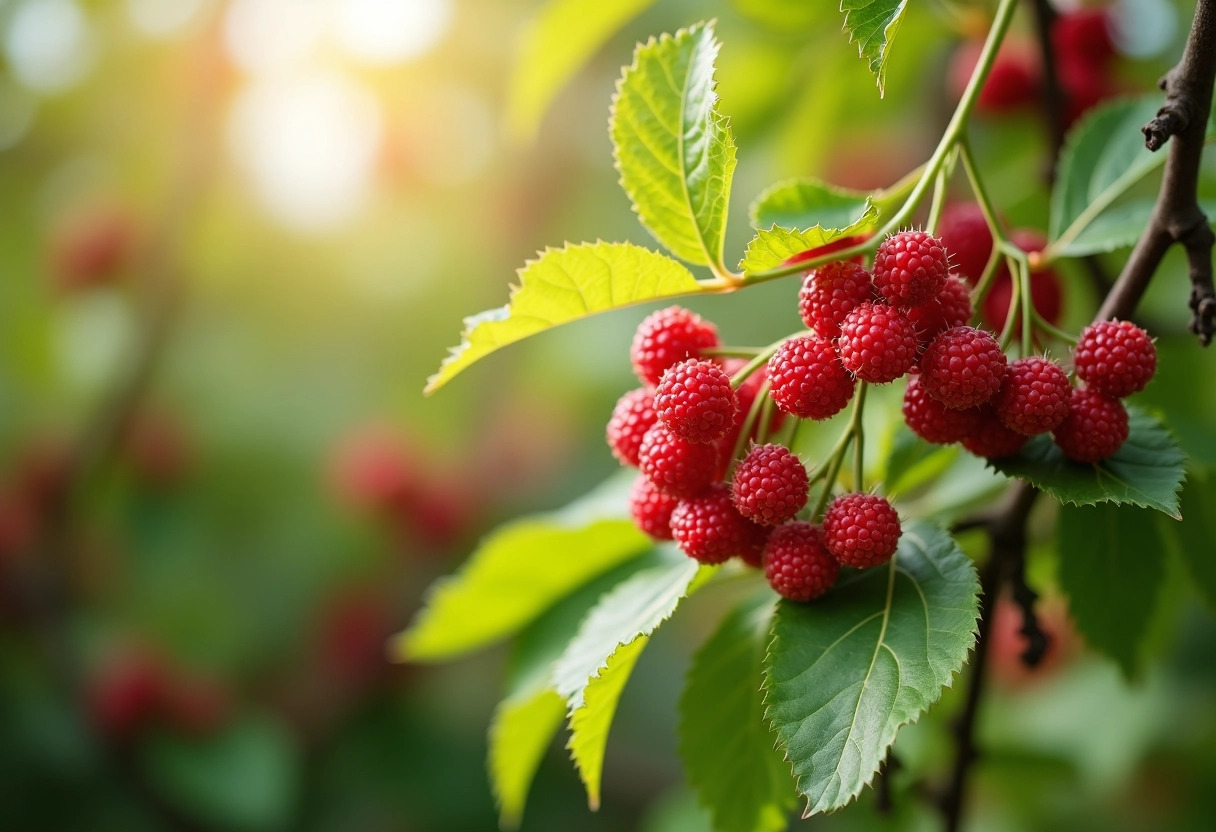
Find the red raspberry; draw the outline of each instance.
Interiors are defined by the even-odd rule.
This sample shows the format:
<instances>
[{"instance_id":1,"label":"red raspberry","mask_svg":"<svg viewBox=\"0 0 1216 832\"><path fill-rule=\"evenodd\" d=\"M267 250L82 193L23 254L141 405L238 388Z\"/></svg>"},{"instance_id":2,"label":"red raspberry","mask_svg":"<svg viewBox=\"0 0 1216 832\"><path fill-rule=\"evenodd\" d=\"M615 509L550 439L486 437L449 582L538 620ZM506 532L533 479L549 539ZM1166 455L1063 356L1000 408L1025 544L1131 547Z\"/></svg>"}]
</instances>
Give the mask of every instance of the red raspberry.
<instances>
[{"instance_id":1,"label":"red raspberry","mask_svg":"<svg viewBox=\"0 0 1216 832\"><path fill-rule=\"evenodd\" d=\"M822 531L819 526L804 522L791 522L776 528L769 537L763 554L763 567L770 586L782 596L790 600L804 602L823 595L837 581L840 565L828 552L822 543Z\"/></svg>"},{"instance_id":2,"label":"red raspberry","mask_svg":"<svg viewBox=\"0 0 1216 832\"><path fill-rule=\"evenodd\" d=\"M890 306L867 303L859 306L846 317L841 326L841 334L837 342L841 364L861 380L877 384L889 382L907 373L915 363L918 349L916 328L902 311Z\"/></svg>"},{"instance_id":3,"label":"red raspberry","mask_svg":"<svg viewBox=\"0 0 1216 832\"><path fill-rule=\"evenodd\" d=\"M922 345L926 345L938 334L954 327L968 325L973 313L969 289L966 283L956 275L951 275L937 298L907 311L906 315L916 328Z\"/></svg>"},{"instance_id":4,"label":"red raspberry","mask_svg":"<svg viewBox=\"0 0 1216 832\"><path fill-rule=\"evenodd\" d=\"M1067 457L1080 463L1095 463L1115 453L1126 440L1129 434L1128 415L1120 400L1108 397L1096 391L1088 389L1073 389L1071 398L1069 414L1052 434L1056 443Z\"/></svg>"},{"instance_id":5,"label":"red raspberry","mask_svg":"<svg viewBox=\"0 0 1216 832\"><path fill-rule=\"evenodd\" d=\"M740 513L754 522L765 525L777 525L793 518L806 505L809 484L805 468L797 456L781 445L767 444L753 447L735 470L732 487L734 503Z\"/></svg>"},{"instance_id":6,"label":"red raspberry","mask_svg":"<svg viewBox=\"0 0 1216 832\"><path fill-rule=\"evenodd\" d=\"M905 393L903 405L903 414L908 427L919 436L929 442L937 444L948 444L960 441L975 429L978 409L957 410L949 408L926 393L918 373L910 377Z\"/></svg>"},{"instance_id":7,"label":"red raspberry","mask_svg":"<svg viewBox=\"0 0 1216 832\"><path fill-rule=\"evenodd\" d=\"M852 247L865 241L869 235L850 235L818 247L795 254L784 261L787 266L810 260ZM864 258L859 255L848 261L860 265L864 265Z\"/></svg>"},{"instance_id":8,"label":"red raspberry","mask_svg":"<svg viewBox=\"0 0 1216 832\"><path fill-rule=\"evenodd\" d=\"M875 287L892 305L905 308L921 305L936 297L941 291L949 274L949 264L946 250L940 240L924 232L916 231L903 231L890 236L880 244L875 255L873 275Z\"/></svg>"},{"instance_id":9,"label":"red raspberry","mask_svg":"<svg viewBox=\"0 0 1216 832\"><path fill-rule=\"evenodd\" d=\"M978 203L955 203L945 207L940 220L938 235L946 249L956 272L973 284L978 282L990 258L994 243L990 228Z\"/></svg>"},{"instance_id":10,"label":"red raspberry","mask_svg":"<svg viewBox=\"0 0 1216 832\"><path fill-rule=\"evenodd\" d=\"M1052 324L1058 324L1061 316L1062 298L1060 279L1054 269L1045 268L1031 273L1030 278L1031 297L1034 307L1042 317ZM992 287L984 300L981 317L986 327L996 331L1003 329L1009 311L1013 290L1013 280L1006 264L1002 263L998 269ZM1046 246L1048 241L1040 232L1030 229L1017 229L1009 235L1014 243L1028 253L1041 252Z\"/></svg>"},{"instance_id":11,"label":"red raspberry","mask_svg":"<svg viewBox=\"0 0 1216 832\"><path fill-rule=\"evenodd\" d=\"M804 280L799 295L799 311L804 324L823 338L830 340L839 334L840 324L846 315L860 304L872 300L874 292L871 276L861 265L852 262L836 261L810 271Z\"/></svg>"},{"instance_id":12,"label":"red raspberry","mask_svg":"<svg viewBox=\"0 0 1216 832\"><path fill-rule=\"evenodd\" d=\"M638 476L631 489L628 500L630 513L637 527L652 538L659 540L672 540L672 534L670 525L671 515L678 502L677 498L659 491L650 480L644 476Z\"/></svg>"},{"instance_id":13,"label":"red raspberry","mask_svg":"<svg viewBox=\"0 0 1216 832\"><path fill-rule=\"evenodd\" d=\"M639 469L658 488L668 494L678 497L691 496L715 479L718 472L718 449L716 445L690 442L672 433L660 423L656 423L644 436L639 452Z\"/></svg>"},{"instance_id":14,"label":"red raspberry","mask_svg":"<svg viewBox=\"0 0 1216 832\"><path fill-rule=\"evenodd\" d=\"M1067 373L1057 364L1044 358L1031 356L1011 362L1000 390L993 400L993 405L1000 420L1008 428L1024 435L1030 436L1054 430L1067 417L1071 388Z\"/></svg>"},{"instance_id":15,"label":"red raspberry","mask_svg":"<svg viewBox=\"0 0 1216 832\"><path fill-rule=\"evenodd\" d=\"M607 442L614 456L624 465L636 467L638 463L638 454L644 434L656 422L657 418L654 408L654 394L650 391L643 388L627 392L618 401L609 420L606 431Z\"/></svg>"},{"instance_id":16,"label":"red raspberry","mask_svg":"<svg viewBox=\"0 0 1216 832\"><path fill-rule=\"evenodd\" d=\"M745 519L744 524L745 533L743 542L738 552L740 559L749 566L762 569L764 549L774 527L761 525Z\"/></svg>"},{"instance_id":17,"label":"red raspberry","mask_svg":"<svg viewBox=\"0 0 1216 832\"><path fill-rule=\"evenodd\" d=\"M643 384L658 385L664 371L673 365L688 358L699 358L702 349L719 346L716 328L696 314L679 306L672 306L653 313L645 318L638 327L631 345L631 359L634 371Z\"/></svg>"},{"instance_id":18,"label":"red raspberry","mask_svg":"<svg viewBox=\"0 0 1216 832\"><path fill-rule=\"evenodd\" d=\"M886 499L878 495L854 493L836 498L828 508L823 519L823 542L828 551L841 565L863 569L887 562L895 552L901 532L898 515Z\"/></svg>"},{"instance_id":19,"label":"red raspberry","mask_svg":"<svg viewBox=\"0 0 1216 832\"><path fill-rule=\"evenodd\" d=\"M724 436L734 423L736 410L736 401L730 378L718 365L708 361L690 359L674 365L665 372L655 392L654 407L658 419L674 433L693 442L711 442Z\"/></svg>"},{"instance_id":20,"label":"red raspberry","mask_svg":"<svg viewBox=\"0 0 1216 832\"><path fill-rule=\"evenodd\" d=\"M745 520L734 507L728 486L721 483L715 483L696 495L681 500L672 513L670 523L672 534L676 542L686 554L702 563L715 564L724 562L743 548L749 535Z\"/></svg>"},{"instance_id":21,"label":"red raspberry","mask_svg":"<svg viewBox=\"0 0 1216 832\"><path fill-rule=\"evenodd\" d=\"M1007 360L994 336L986 331L966 326L953 328L937 336L926 349L920 363L922 382L929 394L947 406L956 409L966 409L985 403L997 393L1005 376Z\"/></svg>"},{"instance_id":22,"label":"red raspberry","mask_svg":"<svg viewBox=\"0 0 1216 832\"><path fill-rule=\"evenodd\" d=\"M1026 443L1027 437L1004 426L990 404L978 408L975 424L971 432L961 440L963 447L976 456L993 459L1016 455Z\"/></svg>"},{"instance_id":23,"label":"red raspberry","mask_svg":"<svg viewBox=\"0 0 1216 832\"><path fill-rule=\"evenodd\" d=\"M820 420L829 418L842 410L851 398L854 390L854 380L844 368L830 342L818 337L806 336L789 339L782 343L768 362L767 369L773 399L780 410L800 418Z\"/></svg>"},{"instance_id":24,"label":"red raspberry","mask_svg":"<svg viewBox=\"0 0 1216 832\"><path fill-rule=\"evenodd\" d=\"M1155 373L1157 358L1154 344L1147 332L1129 321L1103 321L1092 324L1083 330L1073 353L1076 372L1089 388L1111 397L1122 398L1144 389Z\"/></svg>"}]
</instances>

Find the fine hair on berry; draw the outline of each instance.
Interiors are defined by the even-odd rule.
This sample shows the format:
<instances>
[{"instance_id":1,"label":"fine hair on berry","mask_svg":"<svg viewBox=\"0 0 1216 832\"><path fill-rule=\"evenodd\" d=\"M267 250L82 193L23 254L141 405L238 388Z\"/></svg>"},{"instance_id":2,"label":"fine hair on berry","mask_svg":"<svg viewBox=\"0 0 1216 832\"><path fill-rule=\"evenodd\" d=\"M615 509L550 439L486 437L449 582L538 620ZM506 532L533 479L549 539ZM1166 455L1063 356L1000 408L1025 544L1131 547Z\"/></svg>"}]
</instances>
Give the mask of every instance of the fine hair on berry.
<instances>
[{"instance_id":1,"label":"fine hair on berry","mask_svg":"<svg viewBox=\"0 0 1216 832\"><path fill-rule=\"evenodd\" d=\"M773 400L779 410L803 419L823 420L829 418L844 409L853 395L855 386L854 379L842 364L831 343L814 335L788 339L780 345L767 364L767 373Z\"/></svg>"},{"instance_id":2,"label":"fine hair on berry","mask_svg":"<svg viewBox=\"0 0 1216 832\"><path fill-rule=\"evenodd\" d=\"M830 554L843 565L855 568L868 568L888 561L895 552L902 532L898 515L885 498L874 494L852 493L837 498L828 506L823 519L823 541Z\"/></svg>"},{"instance_id":3,"label":"fine hair on berry","mask_svg":"<svg viewBox=\"0 0 1216 832\"><path fill-rule=\"evenodd\" d=\"M947 251L940 240L923 231L902 231L887 237L879 246L875 254L873 274L875 288L892 305L904 308L914 307L927 302L940 293L948 277L949 267Z\"/></svg>"},{"instance_id":4,"label":"fine hair on berry","mask_svg":"<svg viewBox=\"0 0 1216 832\"><path fill-rule=\"evenodd\" d=\"M793 518L807 503L809 482L806 470L799 458L786 447L774 443L753 446L736 468L733 479L732 492L735 506L744 517L762 525L777 525Z\"/></svg>"},{"instance_id":5,"label":"fine hair on berry","mask_svg":"<svg viewBox=\"0 0 1216 832\"><path fill-rule=\"evenodd\" d=\"M1005 375L1007 359L995 337L989 332L967 326L953 328L942 333L930 343L920 361L922 382L928 394L949 407L956 409L966 409L985 403L999 391Z\"/></svg>"},{"instance_id":6,"label":"fine hair on berry","mask_svg":"<svg viewBox=\"0 0 1216 832\"><path fill-rule=\"evenodd\" d=\"M624 465L635 467L638 465L638 455L645 432L656 423L657 418L654 408L654 394L649 390L642 388L626 392L618 401L607 424L606 433L607 442L614 456Z\"/></svg>"},{"instance_id":7,"label":"fine hair on berry","mask_svg":"<svg viewBox=\"0 0 1216 832\"><path fill-rule=\"evenodd\" d=\"M763 566L767 582L781 596L792 601L805 602L823 595L835 584L840 570L840 564L825 548L822 541L822 528L807 522L792 522L777 527L770 535L764 549Z\"/></svg>"},{"instance_id":8,"label":"fine hair on berry","mask_svg":"<svg viewBox=\"0 0 1216 832\"><path fill-rule=\"evenodd\" d=\"M691 496L713 481L718 474L719 454L717 445L712 443L694 443L675 435L660 423L656 423L645 434L638 454L640 471L660 490L676 497Z\"/></svg>"},{"instance_id":9,"label":"fine hair on berry","mask_svg":"<svg viewBox=\"0 0 1216 832\"><path fill-rule=\"evenodd\" d=\"M858 379L875 384L887 383L905 375L916 363L919 344L916 328L901 310L880 303L866 303L858 306L843 320L837 345L842 365Z\"/></svg>"},{"instance_id":10,"label":"fine hair on berry","mask_svg":"<svg viewBox=\"0 0 1216 832\"><path fill-rule=\"evenodd\" d=\"M1129 424L1128 415L1121 401L1090 389L1074 389L1071 396L1069 413L1053 433L1054 441L1066 457L1077 462L1089 464L1098 462L1116 453L1129 436Z\"/></svg>"},{"instance_id":11,"label":"fine hair on berry","mask_svg":"<svg viewBox=\"0 0 1216 832\"><path fill-rule=\"evenodd\" d=\"M687 555L702 563L711 564L723 563L741 550L748 541L749 530L745 525L746 521L734 507L728 487L721 483L714 483L693 496L681 499L673 511L670 520L671 533L676 542Z\"/></svg>"},{"instance_id":12,"label":"fine hair on berry","mask_svg":"<svg viewBox=\"0 0 1216 832\"><path fill-rule=\"evenodd\" d=\"M1115 398L1122 398L1144 389L1155 373L1157 361L1155 345L1147 332L1129 321L1101 321L1085 327L1073 351L1076 373L1088 388Z\"/></svg>"},{"instance_id":13,"label":"fine hair on berry","mask_svg":"<svg viewBox=\"0 0 1216 832\"><path fill-rule=\"evenodd\" d=\"M690 441L704 443L721 438L733 427L736 413L736 400L730 377L715 363L697 359L688 359L672 366L665 371L655 392L654 407L658 419L672 432Z\"/></svg>"},{"instance_id":14,"label":"fine hair on berry","mask_svg":"<svg viewBox=\"0 0 1216 832\"><path fill-rule=\"evenodd\" d=\"M644 384L657 385L661 379L663 372L676 363L691 358L700 358L702 350L720 345L716 327L691 311L679 306L672 306L654 312L642 321L635 333L630 350L631 362L635 373Z\"/></svg>"}]
</instances>

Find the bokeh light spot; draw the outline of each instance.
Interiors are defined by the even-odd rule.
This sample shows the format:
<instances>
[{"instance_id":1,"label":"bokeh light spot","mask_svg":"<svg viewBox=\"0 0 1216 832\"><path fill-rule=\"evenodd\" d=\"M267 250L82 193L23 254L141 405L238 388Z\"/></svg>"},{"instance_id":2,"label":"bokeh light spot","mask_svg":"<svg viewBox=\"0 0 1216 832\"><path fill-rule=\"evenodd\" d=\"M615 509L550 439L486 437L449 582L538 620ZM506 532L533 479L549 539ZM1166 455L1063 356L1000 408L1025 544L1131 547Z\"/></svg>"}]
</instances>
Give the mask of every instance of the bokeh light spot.
<instances>
[{"instance_id":1,"label":"bokeh light spot","mask_svg":"<svg viewBox=\"0 0 1216 832\"><path fill-rule=\"evenodd\" d=\"M27 0L16 9L9 23L4 42L5 53L16 77L30 88L44 92L57 92L71 87L87 74L93 63L95 47L87 19L79 5L71 0Z\"/></svg>"},{"instance_id":2,"label":"bokeh light spot","mask_svg":"<svg viewBox=\"0 0 1216 832\"><path fill-rule=\"evenodd\" d=\"M398 63L423 54L437 44L446 32L452 16L451 0L334 0L335 30L337 41L353 57L369 63L386 64Z\"/></svg>"}]
</instances>

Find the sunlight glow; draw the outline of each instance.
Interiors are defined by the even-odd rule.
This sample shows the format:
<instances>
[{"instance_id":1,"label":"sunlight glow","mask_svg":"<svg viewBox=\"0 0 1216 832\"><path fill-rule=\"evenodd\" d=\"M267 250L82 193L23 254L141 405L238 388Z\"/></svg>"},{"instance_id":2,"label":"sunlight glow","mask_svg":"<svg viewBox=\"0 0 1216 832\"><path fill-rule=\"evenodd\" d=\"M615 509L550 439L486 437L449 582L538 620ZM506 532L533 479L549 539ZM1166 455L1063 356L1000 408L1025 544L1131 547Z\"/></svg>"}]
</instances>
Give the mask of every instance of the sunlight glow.
<instances>
[{"instance_id":1,"label":"sunlight glow","mask_svg":"<svg viewBox=\"0 0 1216 832\"><path fill-rule=\"evenodd\" d=\"M85 76L93 64L95 45L85 14L74 0L28 0L18 7L11 17L4 43L4 51L17 78L30 88L44 92L57 92L69 88Z\"/></svg>"},{"instance_id":2,"label":"sunlight glow","mask_svg":"<svg viewBox=\"0 0 1216 832\"><path fill-rule=\"evenodd\" d=\"M231 114L229 134L234 155L246 169L263 204L280 221L301 231L318 231L336 226L352 217L366 202L381 142L382 120L378 102L367 90L334 73L317 71L302 77L256 83L240 95Z\"/></svg>"},{"instance_id":3,"label":"sunlight glow","mask_svg":"<svg viewBox=\"0 0 1216 832\"><path fill-rule=\"evenodd\" d=\"M369 63L393 64L421 55L435 45L446 32L452 16L450 0L334 0L335 35L339 44L355 58Z\"/></svg>"}]
</instances>

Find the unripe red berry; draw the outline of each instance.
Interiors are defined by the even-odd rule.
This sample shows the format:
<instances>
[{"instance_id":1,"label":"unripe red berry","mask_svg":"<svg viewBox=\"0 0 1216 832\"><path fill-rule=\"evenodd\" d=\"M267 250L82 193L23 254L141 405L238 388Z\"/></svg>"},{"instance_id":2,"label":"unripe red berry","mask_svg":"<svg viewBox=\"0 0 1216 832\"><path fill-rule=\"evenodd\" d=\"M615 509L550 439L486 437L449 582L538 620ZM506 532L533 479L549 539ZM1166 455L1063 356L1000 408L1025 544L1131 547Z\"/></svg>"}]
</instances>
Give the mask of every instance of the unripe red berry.
<instances>
[{"instance_id":1,"label":"unripe red berry","mask_svg":"<svg viewBox=\"0 0 1216 832\"><path fill-rule=\"evenodd\" d=\"M840 324L848 313L862 303L872 300L874 293L871 275L861 265L852 262L836 261L812 270L804 279L799 295L799 311L804 324L826 340L831 340L839 334Z\"/></svg>"},{"instance_id":2,"label":"unripe red berry","mask_svg":"<svg viewBox=\"0 0 1216 832\"><path fill-rule=\"evenodd\" d=\"M422 489L422 479L415 453L397 433L386 427L364 427L343 440L334 453L330 473L331 482L340 499L359 510L391 515L410 503Z\"/></svg>"},{"instance_id":3,"label":"unripe red berry","mask_svg":"<svg viewBox=\"0 0 1216 832\"><path fill-rule=\"evenodd\" d=\"M865 242L869 235L849 235L818 247L800 252L791 256L784 261L784 265L791 265L811 260L850 248L855 245ZM853 257L848 261L862 266L865 260L861 255Z\"/></svg>"},{"instance_id":4,"label":"unripe red berry","mask_svg":"<svg viewBox=\"0 0 1216 832\"><path fill-rule=\"evenodd\" d=\"M678 503L678 499L657 489L647 477L639 476L635 481L629 494L628 503L631 516L638 528L651 537L658 540L671 540L672 536L670 524L671 514Z\"/></svg>"},{"instance_id":5,"label":"unripe red berry","mask_svg":"<svg viewBox=\"0 0 1216 832\"><path fill-rule=\"evenodd\" d=\"M976 101L977 112L998 115L1031 104L1037 100L1041 81L1039 65L1031 48L1008 41L999 51ZM973 73L984 44L978 40L965 42L955 52L951 59L949 70L950 89L956 99L961 97Z\"/></svg>"},{"instance_id":6,"label":"unripe red berry","mask_svg":"<svg viewBox=\"0 0 1216 832\"><path fill-rule=\"evenodd\" d=\"M880 244L875 255L873 274L875 288L891 305L903 308L918 306L931 300L941 292L949 273L947 252L940 240L922 231L903 231L890 236Z\"/></svg>"},{"instance_id":7,"label":"unripe red berry","mask_svg":"<svg viewBox=\"0 0 1216 832\"><path fill-rule=\"evenodd\" d=\"M916 328L921 345L925 346L940 333L952 328L969 324L973 311L969 289L966 283L956 275L951 275L939 295L931 301L908 310L906 315Z\"/></svg>"},{"instance_id":8,"label":"unripe red berry","mask_svg":"<svg viewBox=\"0 0 1216 832\"><path fill-rule=\"evenodd\" d=\"M1041 357L1029 356L1010 363L1000 390L992 401L998 417L1005 426L1021 434L1029 436L1053 431L1068 414L1071 387L1067 374L1058 364Z\"/></svg>"},{"instance_id":9,"label":"unripe red berry","mask_svg":"<svg viewBox=\"0 0 1216 832\"><path fill-rule=\"evenodd\" d=\"M854 381L842 364L830 342L818 337L805 336L786 340L780 345L768 362L767 371L773 400L780 410L800 418L820 420L829 418L844 408L853 395Z\"/></svg>"},{"instance_id":10,"label":"unripe red berry","mask_svg":"<svg viewBox=\"0 0 1216 832\"><path fill-rule=\"evenodd\" d=\"M1008 428L1002 423L991 405L984 405L977 409L974 425L970 433L961 440L963 447L974 455L990 459L996 459L1016 455L1026 443L1027 437Z\"/></svg>"},{"instance_id":11,"label":"unripe red berry","mask_svg":"<svg viewBox=\"0 0 1216 832\"><path fill-rule=\"evenodd\" d=\"M1062 310L1062 293L1059 276L1054 269L1047 267L1031 272L1030 277L1031 300L1035 309L1045 320L1054 325L1059 323ZM985 297L980 313L985 326L995 331L1001 331L1005 325L1013 294L1013 279L1007 265L1003 261L997 271L991 288ZM1009 234L1013 243L1028 253L1040 252L1046 247L1048 240L1039 232L1032 229L1018 229Z\"/></svg>"},{"instance_id":12,"label":"unripe red berry","mask_svg":"<svg viewBox=\"0 0 1216 832\"><path fill-rule=\"evenodd\" d=\"M762 568L764 551L768 540L773 530L772 526L766 526L744 519L744 538L738 553L739 557L745 564L754 568Z\"/></svg>"},{"instance_id":13,"label":"unripe red berry","mask_svg":"<svg viewBox=\"0 0 1216 832\"><path fill-rule=\"evenodd\" d=\"M797 456L783 446L775 444L754 446L736 468L733 479L732 492L735 506L744 517L762 525L777 525L793 518L806 505L809 485L805 468Z\"/></svg>"},{"instance_id":14,"label":"unripe red berry","mask_svg":"<svg viewBox=\"0 0 1216 832\"><path fill-rule=\"evenodd\" d=\"M169 675L165 664L156 656L140 650L133 650L111 660L86 681L85 689L86 705L94 726L104 735L113 741L120 742L127 741L149 724L161 717L169 683Z\"/></svg>"},{"instance_id":15,"label":"unripe red berry","mask_svg":"<svg viewBox=\"0 0 1216 832\"><path fill-rule=\"evenodd\" d=\"M840 566L823 545L821 527L805 522L791 522L778 527L771 533L765 546L763 564L766 578L773 589L784 598L802 602L821 596L833 586L839 574Z\"/></svg>"},{"instance_id":16,"label":"unripe red berry","mask_svg":"<svg viewBox=\"0 0 1216 832\"><path fill-rule=\"evenodd\" d=\"M708 361L689 359L672 366L664 374L655 392L654 407L658 419L672 432L690 441L706 443L721 438L733 427L736 413L736 401L730 378L720 366Z\"/></svg>"},{"instance_id":17,"label":"unripe red berry","mask_svg":"<svg viewBox=\"0 0 1216 832\"><path fill-rule=\"evenodd\" d=\"M719 342L716 327L691 311L678 306L671 306L653 313L645 318L638 327L631 345L631 361L635 373L644 384L657 385L666 369L679 362L691 358L699 358L703 349L718 346Z\"/></svg>"},{"instance_id":18,"label":"unripe red berry","mask_svg":"<svg viewBox=\"0 0 1216 832\"><path fill-rule=\"evenodd\" d=\"M911 430L926 441L937 444L948 444L960 441L974 430L978 414L978 409L956 410L948 407L927 394L918 374L914 374L909 379L904 398L902 410L906 423Z\"/></svg>"},{"instance_id":19,"label":"unripe red berry","mask_svg":"<svg viewBox=\"0 0 1216 832\"><path fill-rule=\"evenodd\" d=\"M1116 453L1129 436L1128 415L1120 400L1108 397L1096 391L1087 389L1074 389L1071 396L1069 414L1052 434L1055 442L1067 458L1082 463L1095 463Z\"/></svg>"},{"instance_id":20,"label":"unripe red berry","mask_svg":"<svg viewBox=\"0 0 1216 832\"><path fill-rule=\"evenodd\" d=\"M607 424L606 435L607 442L614 456L624 465L636 467L638 463L638 454L644 434L658 420L654 408L654 394L643 387L625 393L618 401Z\"/></svg>"},{"instance_id":21,"label":"unripe red berry","mask_svg":"<svg viewBox=\"0 0 1216 832\"><path fill-rule=\"evenodd\" d=\"M58 287L66 291L73 291L113 283L132 262L136 248L136 223L124 208L113 205L96 205L76 210L54 230L50 243L50 263Z\"/></svg>"},{"instance_id":22,"label":"unripe red berry","mask_svg":"<svg viewBox=\"0 0 1216 832\"><path fill-rule=\"evenodd\" d=\"M749 533L745 520L734 507L728 487L721 483L714 483L694 496L681 499L672 513L670 522L672 534L676 542L687 555L702 563L715 564L724 562L743 548Z\"/></svg>"},{"instance_id":23,"label":"unripe red berry","mask_svg":"<svg viewBox=\"0 0 1216 832\"><path fill-rule=\"evenodd\" d=\"M946 249L954 270L972 284L978 282L990 258L994 243L990 228L978 203L968 202L948 204L943 210L939 225L938 235Z\"/></svg>"},{"instance_id":24,"label":"unripe red berry","mask_svg":"<svg viewBox=\"0 0 1216 832\"><path fill-rule=\"evenodd\" d=\"M1122 398L1144 389L1155 373L1157 358L1155 346L1147 332L1129 321L1102 321L1090 325L1083 330L1073 352L1077 376L1085 382L1088 388L1115 398Z\"/></svg>"},{"instance_id":25,"label":"unripe red berry","mask_svg":"<svg viewBox=\"0 0 1216 832\"><path fill-rule=\"evenodd\" d=\"M1056 55L1062 63L1083 63L1090 66L1104 68L1115 55L1115 46L1111 28L1111 21L1108 10L1104 8L1089 8L1058 15L1052 25L1051 38Z\"/></svg>"},{"instance_id":26,"label":"unripe red berry","mask_svg":"<svg viewBox=\"0 0 1216 832\"><path fill-rule=\"evenodd\" d=\"M887 500L879 495L852 493L836 498L826 510L823 520L823 542L828 551L841 565L865 569L888 561L895 552L902 532L898 516Z\"/></svg>"},{"instance_id":27,"label":"unripe red berry","mask_svg":"<svg viewBox=\"0 0 1216 832\"><path fill-rule=\"evenodd\" d=\"M677 497L691 496L713 481L718 473L718 447L712 443L694 443L673 434L662 423L656 423L644 436L639 452L639 469L661 491Z\"/></svg>"},{"instance_id":28,"label":"unripe red berry","mask_svg":"<svg viewBox=\"0 0 1216 832\"><path fill-rule=\"evenodd\" d=\"M867 303L856 307L842 322L841 333L837 343L841 364L858 378L869 383L880 384L892 381L907 373L915 363L919 344L915 327L902 311L888 305Z\"/></svg>"},{"instance_id":29,"label":"unripe red berry","mask_svg":"<svg viewBox=\"0 0 1216 832\"><path fill-rule=\"evenodd\" d=\"M991 333L971 327L957 327L940 334L927 347L920 363L921 376L926 392L948 407L959 409L967 409L987 402L1000 388L1006 369L1007 360L998 343Z\"/></svg>"}]
</instances>

